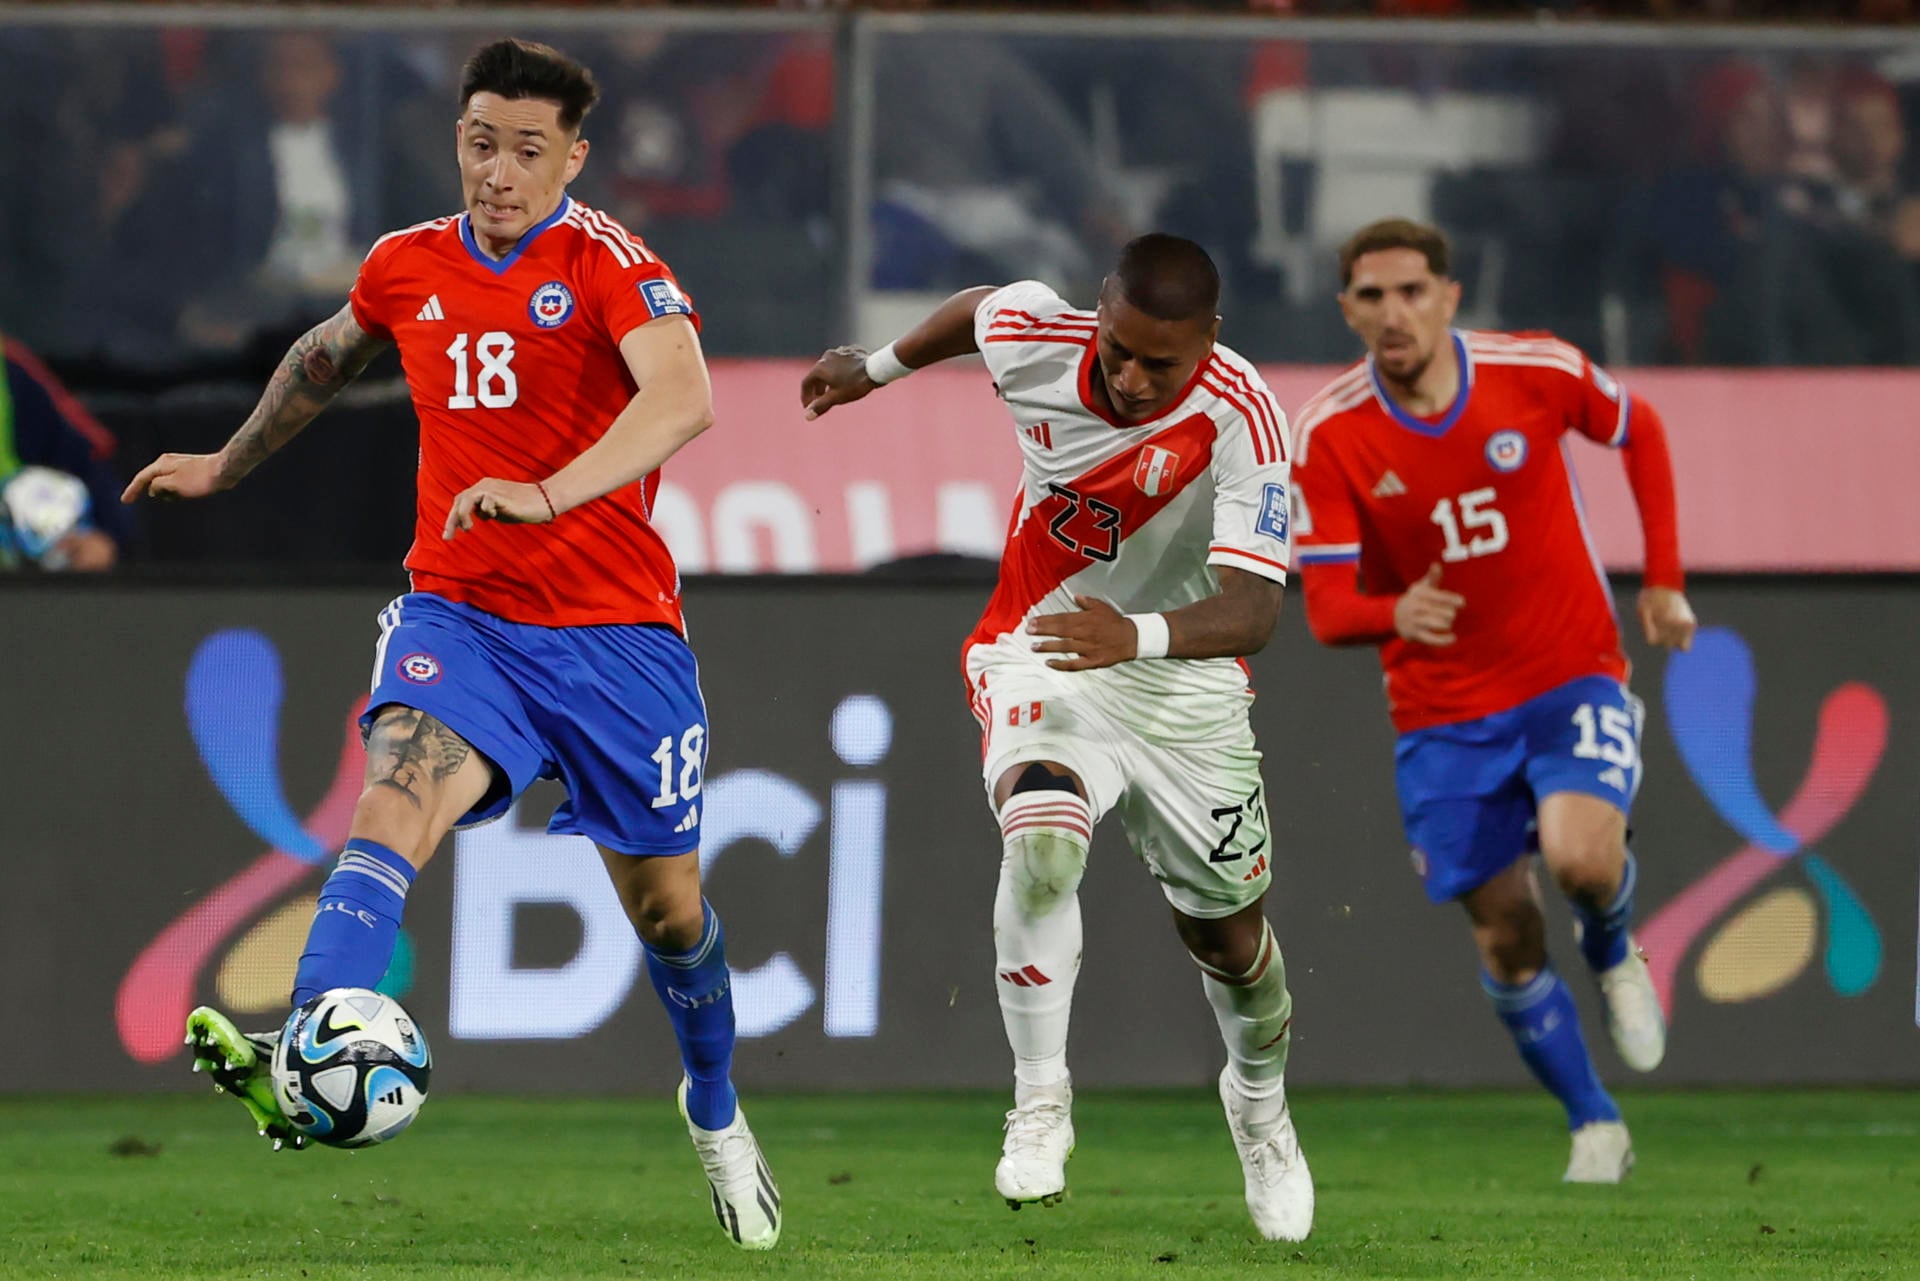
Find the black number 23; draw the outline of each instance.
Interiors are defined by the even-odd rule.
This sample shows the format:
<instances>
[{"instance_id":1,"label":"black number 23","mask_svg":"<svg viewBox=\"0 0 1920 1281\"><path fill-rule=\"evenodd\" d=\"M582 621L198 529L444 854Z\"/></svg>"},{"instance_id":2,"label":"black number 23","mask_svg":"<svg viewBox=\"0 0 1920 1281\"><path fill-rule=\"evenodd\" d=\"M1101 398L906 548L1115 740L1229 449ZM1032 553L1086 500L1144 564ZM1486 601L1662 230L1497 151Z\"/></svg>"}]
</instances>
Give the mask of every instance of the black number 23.
<instances>
[{"instance_id":1,"label":"black number 23","mask_svg":"<svg viewBox=\"0 0 1920 1281\"><path fill-rule=\"evenodd\" d=\"M1257 787L1241 804L1212 809L1211 814L1216 821L1232 820L1218 844L1209 854L1209 861L1213 863L1231 862L1261 850L1267 842L1264 836L1248 849L1230 852L1228 847L1240 830L1244 819L1260 822L1263 817L1261 789Z\"/></svg>"},{"instance_id":2,"label":"black number 23","mask_svg":"<svg viewBox=\"0 0 1920 1281\"><path fill-rule=\"evenodd\" d=\"M1049 534L1066 549L1098 561L1111 562L1116 558L1121 535L1119 528L1123 514L1120 509L1097 498L1085 497L1073 489L1057 484L1048 484L1052 494L1066 500L1066 505L1059 510L1049 524ZM1068 530L1083 510L1091 517L1090 525L1072 532Z\"/></svg>"}]
</instances>

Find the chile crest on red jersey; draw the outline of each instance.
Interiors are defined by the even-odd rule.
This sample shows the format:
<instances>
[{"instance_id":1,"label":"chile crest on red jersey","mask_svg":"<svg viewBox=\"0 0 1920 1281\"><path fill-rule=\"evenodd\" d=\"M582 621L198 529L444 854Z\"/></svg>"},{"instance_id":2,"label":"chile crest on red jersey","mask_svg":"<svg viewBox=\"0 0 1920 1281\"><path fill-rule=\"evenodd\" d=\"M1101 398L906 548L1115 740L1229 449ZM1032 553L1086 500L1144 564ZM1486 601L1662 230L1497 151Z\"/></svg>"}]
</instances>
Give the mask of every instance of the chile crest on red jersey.
<instances>
[{"instance_id":1,"label":"chile crest on red jersey","mask_svg":"<svg viewBox=\"0 0 1920 1281\"><path fill-rule=\"evenodd\" d=\"M1509 429L1495 432L1488 440L1485 447L1486 459L1497 472L1508 473L1516 471L1525 461L1527 453L1527 443L1525 435L1518 431Z\"/></svg>"},{"instance_id":2,"label":"chile crest on red jersey","mask_svg":"<svg viewBox=\"0 0 1920 1281\"><path fill-rule=\"evenodd\" d=\"M529 301L529 314L534 323L544 329L554 329L565 323L573 314L575 307L573 294L564 283L556 280L541 285L534 292Z\"/></svg>"}]
</instances>

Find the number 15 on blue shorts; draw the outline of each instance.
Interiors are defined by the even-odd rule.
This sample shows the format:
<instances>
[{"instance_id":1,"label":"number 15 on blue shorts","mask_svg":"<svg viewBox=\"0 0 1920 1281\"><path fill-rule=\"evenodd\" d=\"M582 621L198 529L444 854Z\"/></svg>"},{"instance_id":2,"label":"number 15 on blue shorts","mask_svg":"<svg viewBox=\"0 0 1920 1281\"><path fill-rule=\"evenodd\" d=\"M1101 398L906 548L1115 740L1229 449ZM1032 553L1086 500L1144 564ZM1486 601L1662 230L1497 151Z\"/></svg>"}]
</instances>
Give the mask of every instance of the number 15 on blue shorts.
<instances>
[{"instance_id":1,"label":"number 15 on blue shorts","mask_svg":"<svg viewBox=\"0 0 1920 1281\"><path fill-rule=\"evenodd\" d=\"M1644 705L1619 682L1601 675L1573 680L1506 711L1477 720L1430 727L1401 735L1396 747L1396 780L1405 830L1428 895L1435 903L1455 898L1488 881L1535 847L1535 816L1540 800L1559 791L1593 795L1628 813L1639 786Z\"/></svg>"}]
</instances>

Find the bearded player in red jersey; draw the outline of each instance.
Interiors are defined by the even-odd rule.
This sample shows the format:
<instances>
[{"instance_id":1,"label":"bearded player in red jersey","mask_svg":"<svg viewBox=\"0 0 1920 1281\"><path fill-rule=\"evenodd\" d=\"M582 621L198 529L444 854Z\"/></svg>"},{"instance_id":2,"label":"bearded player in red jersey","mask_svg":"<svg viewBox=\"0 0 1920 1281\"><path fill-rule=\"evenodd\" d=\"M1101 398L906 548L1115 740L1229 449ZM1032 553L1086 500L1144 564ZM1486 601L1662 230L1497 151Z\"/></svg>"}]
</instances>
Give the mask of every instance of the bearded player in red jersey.
<instances>
[{"instance_id":1,"label":"bearded player in red jersey","mask_svg":"<svg viewBox=\"0 0 1920 1281\"><path fill-rule=\"evenodd\" d=\"M1629 934L1636 871L1626 844L1628 810L1639 782L1642 705L1630 693L1610 588L1591 543L1567 453L1569 431L1621 451L1644 528L1646 569L1638 613L1648 643L1686 649L1696 624L1683 590L1670 459L1659 415L1573 347L1548 336L1455 331L1460 285L1449 277L1449 245L1437 229L1395 218L1364 227L1341 249L1342 309L1370 354L1307 404L1296 418L1295 536L1310 630L1325 644L1378 644L1396 730L1396 786L1416 868L1432 901L1458 900L1466 910L1483 967L1482 985L1531 1071L1566 1107L1573 1139L1566 1181L1616 1183L1633 1163L1629 1134L1588 1053L1571 993L1550 964L1530 851L1536 848L1573 906L1581 951L1602 989L1612 1041L1628 1067L1649 1071L1663 1058L1667 1029L1648 971Z\"/></svg>"},{"instance_id":2,"label":"bearded player in red jersey","mask_svg":"<svg viewBox=\"0 0 1920 1281\"><path fill-rule=\"evenodd\" d=\"M383 349L397 344L421 428L416 537L407 559L413 589L384 609L367 714L368 769L346 846L323 889L292 992L295 1006L333 987L374 987L388 968L408 888L452 827L497 819L537 777L559 778L569 793L548 828L594 840L646 950L647 968L675 1030L686 1071L679 1095L722 1228L742 1248L771 1249L781 1232L780 1198L729 1081L735 1021L721 926L701 893L697 852L707 719L684 629L677 569L649 518L662 463L713 421L696 313L663 262L615 222L566 195L589 153L579 130L598 90L586 69L546 46L505 39L481 48L465 66L456 135L466 211L384 236L367 255L346 307L296 342L252 415L218 454L162 456L133 479L125 497L199 498L230 488L295 435ZM205 1008L188 1019L197 1065L240 1098L275 1145L301 1142L265 1081L276 1034L248 1036Z\"/></svg>"}]
</instances>

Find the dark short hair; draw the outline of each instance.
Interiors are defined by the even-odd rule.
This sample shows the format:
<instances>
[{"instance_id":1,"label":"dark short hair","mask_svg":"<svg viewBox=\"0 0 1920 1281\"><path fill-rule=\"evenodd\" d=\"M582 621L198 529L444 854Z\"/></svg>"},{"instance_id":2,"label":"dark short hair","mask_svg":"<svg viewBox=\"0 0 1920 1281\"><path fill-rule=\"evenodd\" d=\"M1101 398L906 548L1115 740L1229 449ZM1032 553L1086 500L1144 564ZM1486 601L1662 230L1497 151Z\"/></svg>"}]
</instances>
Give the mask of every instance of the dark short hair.
<instances>
[{"instance_id":1,"label":"dark short hair","mask_svg":"<svg viewBox=\"0 0 1920 1281\"><path fill-rule=\"evenodd\" d=\"M1198 318L1211 321L1217 313L1220 293L1219 271L1205 250L1194 241L1164 233L1150 233L1133 239L1124 246L1109 278L1127 304L1159 320L1180 321Z\"/></svg>"},{"instance_id":2,"label":"dark short hair","mask_svg":"<svg viewBox=\"0 0 1920 1281\"><path fill-rule=\"evenodd\" d=\"M599 97L599 89L590 71L558 50L544 44L517 39L502 39L480 47L468 60L463 70L460 101L463 112L476 93L491 93L507 99L534 99L554 102L559 110L559 124L569 132L576 131Z\"/></svg>"},{"instance_id":3,"label":"dark short hair","mask_svg":"<svg viewBox=\"0 0 1920 1281\"><path fill-rule=\"evenodd\" d=\"M1350 285L1354 264L1365 254L1393 249L1412 249L1422 253L1435 276L1446 277L1450 274L1451 247L1447 237L1436 227L1405 218L1396 217L1379 220L1359 229L1342 245L1339 254L1342 289Z\"/></svg>"}]
</instances>

